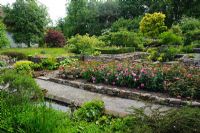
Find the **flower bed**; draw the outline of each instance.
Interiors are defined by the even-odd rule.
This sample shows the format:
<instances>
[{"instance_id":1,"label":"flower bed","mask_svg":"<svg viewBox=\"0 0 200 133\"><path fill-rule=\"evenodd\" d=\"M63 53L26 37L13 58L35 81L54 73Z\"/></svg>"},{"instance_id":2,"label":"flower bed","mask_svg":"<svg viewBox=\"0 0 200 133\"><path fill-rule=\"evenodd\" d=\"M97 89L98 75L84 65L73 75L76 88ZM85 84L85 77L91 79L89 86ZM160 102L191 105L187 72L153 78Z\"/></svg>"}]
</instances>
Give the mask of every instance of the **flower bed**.
<instances>
[{"instance_id":1,"label":"flower bed","mask_svg":"<svg viewBox=\"0 0 200 133\"><path fill-rule=\"evenodd\" d=\"M62 75L65 77L72 75L77 78L77 77L85 79L90 82L95 83L101 83L113 85L117 86L121 86L136 89L149 91L167 93L171 96L180 98L195 99L200 99L200 69L196 67L189 67L181 65L166 65L156 64L158 65L152 64L138 64L140 63L134 64L125 62L121 63L111 62L112 63L89 62L84 63L78 63L68 67L62 68Z\"/></svg>"}]
</instances>

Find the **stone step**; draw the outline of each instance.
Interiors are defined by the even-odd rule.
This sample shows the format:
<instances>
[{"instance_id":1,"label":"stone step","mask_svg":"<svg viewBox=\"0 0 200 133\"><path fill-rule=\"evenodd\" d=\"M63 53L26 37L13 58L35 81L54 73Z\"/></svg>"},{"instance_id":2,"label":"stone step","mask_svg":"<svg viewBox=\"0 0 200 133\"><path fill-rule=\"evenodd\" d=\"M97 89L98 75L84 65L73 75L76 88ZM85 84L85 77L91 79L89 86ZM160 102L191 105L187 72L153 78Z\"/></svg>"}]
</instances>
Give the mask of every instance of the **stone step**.
<instances>
[{"instance_id":1,"label":"stone step","mask_svg":"<svg viewBox=\"0 0 200 133\"><path fill-rule=\"evenodd\" d=\"M163 111L171 109L172 108L167 106L156 104L152 104L141 101L126 99L117 97L113 97L102 94L100 94L83 90L73 87L52 82L43 80L41 79L35 79L39 86L42 88L47 90L46 97L51 99L55 100L69 104L73 103L74 104L80 106L84 103L89 101L96 100L101 100L104 102L105 106L105 113L117 116L124 116L130 114L131 111L134 111L130 108L137 108L135 109L144 108L145 108L145 114L150 114L152 110L150 108L146 108L144 107L149 106L150 106L154 109L158 109L158 108Z\"/></svg>"}]
</instances>

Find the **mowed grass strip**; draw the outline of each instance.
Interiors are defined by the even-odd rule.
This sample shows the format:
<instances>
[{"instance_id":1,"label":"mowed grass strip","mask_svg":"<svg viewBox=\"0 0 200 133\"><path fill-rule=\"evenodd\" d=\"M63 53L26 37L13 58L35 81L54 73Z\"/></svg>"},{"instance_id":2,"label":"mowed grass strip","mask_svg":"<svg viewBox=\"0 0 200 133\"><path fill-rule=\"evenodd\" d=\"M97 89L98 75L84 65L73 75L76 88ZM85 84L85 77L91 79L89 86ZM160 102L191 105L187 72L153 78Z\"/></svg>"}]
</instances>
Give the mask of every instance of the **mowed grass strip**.
<instances>
[{"instance_id":1,"label":"mowed grass strip","mask_svg":"<svg viewBox=\"0 0 200 133\"><path fill-rule=\"evenodd\" d=\"M47 56L55 56L53 57L62 56L66 56L73 55L73 54L68 52L66 49L62 48L8 48L6 49L0 49L0 54L4 53L5 52L19 52L23 53L28 56L42 55Z\"/></svg>"}]
</instances>

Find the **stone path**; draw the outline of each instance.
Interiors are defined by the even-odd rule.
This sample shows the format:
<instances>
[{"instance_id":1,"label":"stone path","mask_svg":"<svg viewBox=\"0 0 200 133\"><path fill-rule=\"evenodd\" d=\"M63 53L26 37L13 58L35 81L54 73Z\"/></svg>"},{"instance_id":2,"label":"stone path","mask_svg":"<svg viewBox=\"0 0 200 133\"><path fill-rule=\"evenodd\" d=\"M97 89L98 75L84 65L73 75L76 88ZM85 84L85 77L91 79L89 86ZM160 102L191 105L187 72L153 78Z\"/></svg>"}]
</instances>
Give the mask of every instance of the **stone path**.
<instances>
[{"instance_id":1,"label":"stone path","mask_svg":"<svg viewBox=\"0 0 200 133\"><path fill-rule=\"evenodd\" d=\"M47 90L48 91L46 97L59 101L67 103L69 103L69 104L73 102L74 104L79 106L85 102L91 101L94 100L100 100L104 101L105 105L105 109L107 114L110 114L118 116L123 116L129 114L132 109L130 109L131 107L138 108L136 109L147 106L147 105L145 102L141 101L132 100L115 97L107 96L108 95L99 94L76 88L70 86L58 84L53 82L47 81L40 79L36 79L36 81L40 87ZM152 108L159 108L162 110L167 110L171 108L169 107L156 104L154 104L153 103ZM145 111L148 114L152 111L148 108L146 108Z\"/></svg>"}]
</instances>

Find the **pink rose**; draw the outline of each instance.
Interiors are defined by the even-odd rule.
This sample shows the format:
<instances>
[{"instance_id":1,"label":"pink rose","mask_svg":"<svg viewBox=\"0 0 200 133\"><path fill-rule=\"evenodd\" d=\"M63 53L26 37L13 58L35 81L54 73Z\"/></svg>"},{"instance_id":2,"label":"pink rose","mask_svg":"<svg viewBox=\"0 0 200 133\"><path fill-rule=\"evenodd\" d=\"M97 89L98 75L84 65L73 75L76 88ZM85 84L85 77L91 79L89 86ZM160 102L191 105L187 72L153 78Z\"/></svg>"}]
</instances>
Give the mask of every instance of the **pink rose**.
<instances>
[{"instance_id":1,"label":"pink rose","mask_svg":"<svg viewBox=\"0 0 200 133\"><path fill-rule=\"evenodd\" d=\"M143 83L139 86L142 88L144 88L145 85Z\"/></svg>"}]
</instances>

